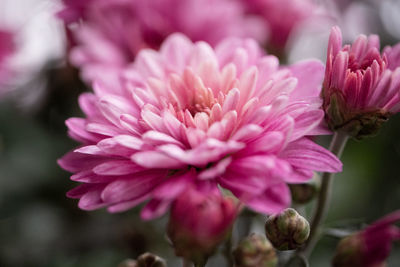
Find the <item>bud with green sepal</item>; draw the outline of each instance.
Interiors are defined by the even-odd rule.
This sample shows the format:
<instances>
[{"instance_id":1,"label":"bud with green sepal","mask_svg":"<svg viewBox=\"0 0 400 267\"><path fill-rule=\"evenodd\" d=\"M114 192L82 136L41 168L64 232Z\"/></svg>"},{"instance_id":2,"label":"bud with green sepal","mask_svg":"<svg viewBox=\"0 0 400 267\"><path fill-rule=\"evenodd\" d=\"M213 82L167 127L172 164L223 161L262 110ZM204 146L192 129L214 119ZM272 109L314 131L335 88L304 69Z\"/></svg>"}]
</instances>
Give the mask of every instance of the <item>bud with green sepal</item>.
<instances>
[{"instance_id":1,"label":"bud with green sepal","mask_svg":"<svg viewBox=\"0 0 400 267\"><path fill-rule=\"evenodd\" d=\"M147 252L138 257L137 260L138 267L165 267L167 266L165 260L156 255L152 254Z\"/></svg>"},{"instance_id":2,"label":"bud with green sepal","mask_svg":"<svg viewBox=\"0 0 400 267\"><path fill-rule=\"evenodd\" d=\"M266 235L275 248L279 250L291 250L296 249L300 247L307 241L310 231L309 223L305 218L298 214L296 210L290 208L283 211L282 213L270 216L267 220L265 224Z\"/></svg>"},{"instance_id":3,"label":"bud with green sepal","mask_svg":"<svg viewBox=\"0 0 400 267\"><path fill-rule=\"evenodd\" d=\"M146 252L138 257L137 260L129 259L126 260L119 264L118 267L165 267L167 266L165 260L156 255Z\"/></svg>"},{"instance_id":4,"label":"bud with green sepal","mask_svg":"<svg viewBox=\"0 0 400 267\"><path fill-rule=\"evenodd\" d=\"M125 260L118 265L118 267L138 267L137 261L132 259L127 259Z\"/></svg>"},{"instance_id":5,"label":"bud with green sepal","mask_svg":"<svg viewBox=\"0 0 400 267\"><path fill-rule=\"evenodd\" d=\"M273 267L277 266L277 259L276 252L272 245L264 236L257 234L253 233L241 241L233 252L235 264L235 267Z\"/></svg>"},{"instance_id":6,"label":"bud with green sepal","mask_svg":"<svg viewBox=\"0 0 400 267\"><path fill-rule=\"evenodd\" d=\"M400 44L393 47L386 47L381 54L379 37L375 35L366 36L361 34L352 45L342 45L342 35L339 27L333 27L329 38L325 77L321 94L323 101L323 109L325 113L325 119L331 131L338 131L360 140L365 137L376 135L384 123L394 114L400 112L400 84L399 80L400 72Z\"/></svg>"},{"instance_id":7,"label":"bud with green sepal","mask_svg":"<svg viewBox=\"0 0 400 267\"><path fill-rule=\"evenodd\" d=\"M298 204L305 204L309 202L315 198L318 192L318 186L316 182L312 180L313 181L307 182L309 183L295 184L289 184L289 186L291 193L293 203Z\"/></svg>"}]
</instances>

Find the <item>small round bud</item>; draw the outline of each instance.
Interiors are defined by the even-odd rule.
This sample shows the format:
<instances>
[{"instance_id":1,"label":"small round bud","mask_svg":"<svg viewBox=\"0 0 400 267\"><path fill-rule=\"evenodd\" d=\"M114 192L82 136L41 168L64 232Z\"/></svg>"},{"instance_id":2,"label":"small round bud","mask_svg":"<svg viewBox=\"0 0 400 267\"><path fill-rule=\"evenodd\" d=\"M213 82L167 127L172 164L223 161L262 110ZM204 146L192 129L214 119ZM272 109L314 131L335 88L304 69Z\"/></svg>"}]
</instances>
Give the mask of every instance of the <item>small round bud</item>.
<instances>
[{"instance_id":1,"label":"small round bud","mask_svg":"<svg viewBox=\"0 0 400 267\"><path fill-rule=\"evenodd\" d=\"M317 191L318 191L316 183L312 182L311 183L295 184L290 184L289 186L291 193L293 202L299 204L305 204L309 202L317 195Z\"/></svg>"},{"instance_id":2,"label":"small round bud","mask_svg":"<svg viewBox=\"0 0 400 267\"><path fill-rule=\"evenodd\" d=\"M365 236L361 233L358 233L351 235L344 238L340 241L336 249L336 252L332 261L332 266L335 267L386 267L385 259L388 255L389 252L385 252L388 248L387 244L380 244L378 251L369 251L366 243Z\"/></svg>"},{"instance_id":3,"label":"small round bud","mask_svg":"<svg viewBox=\"0 0 400 267\"><path fill-rule=\"evenodd\" d=\"M362 262L362 251L363 243L361 239L360 239L358 235L352 235L342 239L337 246L336 253L331 264L335 267L357 266L361 266Z\"/></svg>"},{"instance_id":4,"label":"small round bud","mask_svg":"<svg viewBox=\"0 0 400 267\"><path fill-rule=\"evenodd\" d=\"M285 210L279 214L270 216L267 220L265 225L266 235L276 249L281 250L292 250L297 248L301 246L308 238L310 230L309 224L307 220L303 217L298 214L296 210L290 208Z\"/></svg>"},{"instance_id":5,"label":"small round bud","mask_svg":"<svg viewBox=\"0 0 400 267\"><path fill-rule=\"evenodd\" d=\"M156 255L146 252L137 258L137 267L165 267L167 266L165 260L161 258Z\"/></svg>"},{"instance_id":6,"label":"small round bud","mask_svg":"<svg viewBox=\"0 0 400 267\"><path fill-rule=\"evenodd\" d=\"M137 261L132 259L127 259L125 260L118 265L118 267L138 267Z\"/></svg>"},{"instance_id":7,"label":"small round bud","mask_svg":"<svg viewBox=\"0 0 400 267\"><path fill-rule=\"evenodd\" d=\"M277 266L277 258L275 250L271 244L264 236L256 234L251 234L251 235L242 240L238 245L238 247L234 250L233 254L235 263L235 267L273 267Z\"/></svg>"}]
</instances>

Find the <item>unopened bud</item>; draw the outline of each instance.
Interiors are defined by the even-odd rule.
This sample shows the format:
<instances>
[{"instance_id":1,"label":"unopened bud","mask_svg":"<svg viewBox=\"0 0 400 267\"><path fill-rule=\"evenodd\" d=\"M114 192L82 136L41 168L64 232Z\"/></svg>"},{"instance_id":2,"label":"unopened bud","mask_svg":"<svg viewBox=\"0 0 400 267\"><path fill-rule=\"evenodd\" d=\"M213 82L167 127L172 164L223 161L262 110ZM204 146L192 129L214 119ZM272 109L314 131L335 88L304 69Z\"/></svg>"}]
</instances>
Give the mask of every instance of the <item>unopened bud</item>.
<instances>
[{"instance_id":1,"label":"unopened bud","mask_svg":"<svg viewBox=\"0 0 400 267\"><path fill-rule=\"evenodd\" d=\"M387 215L364 229L341 240L338 245L332 262L334 267L382 267L386 266L386 260L389 256L391 251L392 242L400 239L400 229L392 224L394 224L400 221L400 209Z\"/></svg>"},{"instance_id":2,"label":"unopened bud","mask_svg":"<svg viewBox=\"0 0 400 267\"><path fill-rule=\"evenodd\" d=\"M118 267L138 267L137 261L132 259L128 259L126 260L125 260L118 265Z\"/></svg>"},{"instance_id":3,"label":"unopened bud","mask_svg":"<svg viewBox=\"0 0 400 267\"><path fill-rule=\"evenodd\" d=\"M222 196L219 192L206 193L195 189L189 189L179 197L175 201L172 206L167 231L169 237L174 247L176 255L184 258L198 264L203 263L214 253L218 245L226 238L237 215L237 206L234 199Z\"/></svg>"},{"instance_id":4,"label":"unopened bud","mask_svg":"<svg viewBox=\"0 0 400 267\"><path fill-rule=\"evenodd\" d=\"M312 183L294 184L290 184L289 186L291 193L293 202L299 204L305 204L311 201L316 195L318 190L315 182L310 182Z\"/></svg>"},{"instance_id":5,"label":"unopened bud","mask_svg":"<svg viewBox=\"0 0 400 267\"><path fill-rule=\"evenodd\" d=\"M147 252L138 257L137 262L137 267L165 267L167 266L165 260L159 257L158 256Z\"/></svg>"},{"instance_id":6,"label":"unopened bud","mask_svg":"<svg viewBox=\"0 0 400 267\"><path fill-rule=\"evenodd\" d=\"M359 139L377 134L382 125L386 122L391 115L398 112L398 105L400 101L397 94L391 92L398 92L400 88L400 84L391 82L398 70L398 49L394 49L387 47L383 53L379 54L379 38L376 36L359 36L353 45L342 45L342 35L339 27L333 27L329 38L325 77L321 94L323 101L323 109L325 112L325 120L332 131L339 131L345 133L349 136Z\"/></svg>"},{"instance_id":7,"label":"unopened bud","mask_svg":"<svg viewBox=\"0 0 400 267\"><path fill-rule=\"evenodd\" d=\"M363 243L358 234L346 237L340 241L337 247L336 253L334 257L332 262L334 267L361 266L362 262L362 251Z\"/></svg>"},{"instance_id":8,"label":"unopened bud","mask_svg":"<svg viewBox=\"0 0 400 267\"><path fill-rule=\"evenodd\" d=\"M265 225L266 235L275 248L279 250L292 250L297 248L304 244L308 238L310 230L309 224L307 220L303 217L298 214L296 210L290 208L285 210L279 214L270 216L267 220Z\"/></svg>"},{"instance_id":9,"label":"unopened bud","mask_svg":"<svg viewBox=\"0 0 400 267\"><path fill-rule=\"evenodd\" d=\"M271 244L264 236L256 234L252 234L244 239L239 243L237 248L233 252L235 264L235 267L273 267L277 266L277 258L275 250Z\"/></svg>"}]
</instances>

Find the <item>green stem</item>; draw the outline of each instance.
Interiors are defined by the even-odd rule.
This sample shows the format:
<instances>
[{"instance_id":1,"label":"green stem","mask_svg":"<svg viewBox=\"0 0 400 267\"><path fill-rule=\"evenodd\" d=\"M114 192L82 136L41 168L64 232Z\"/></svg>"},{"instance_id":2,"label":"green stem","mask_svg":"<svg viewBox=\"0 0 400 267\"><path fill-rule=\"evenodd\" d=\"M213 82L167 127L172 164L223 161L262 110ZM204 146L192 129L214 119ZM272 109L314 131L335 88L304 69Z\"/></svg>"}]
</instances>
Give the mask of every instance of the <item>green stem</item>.
<instances>
[{"instance_id":1,"label":"green stem","mask_svg":"<svg viewBox=\"0 0 400 267\"><path fill-rule=\"evenodd\" d=\"M300 253L307 257L310 255L317 242L321 224L325 218L329 208L332 190L333 180L334 174L325 172L322 176L321 188L319 194L314 215L310 225L310 235L308 240L304 247L300 251ZM343 132L336 132L333 137L330 146L330 151L334 154L339 158L340 158L343 151L348 138L347 134Z\"/></svg>"},{"instance_id":2,"label":"green stem","mask_svg":"<svg viewBox=\"0 0 400 267\"><path fill-rule=\"evenodd\" d=\"M227 238L225 242L224 251L224 255L226 259L227 263L227 266L229 267L233 266L234 262L233 263L232 252L232 231Z\"/></svg>"},{"instance_id":3,"label":"green stem","mask_svg":"<svg viewBox=\"0 0 400 267\"><path fill-rule=\"evenodd\" d=\"M185 259L183 259L183 265L181 266L186 267L191 267L192 266L191 262Z\"/></svg>"},{"instance_id":4,"label":"green stem","mask_svg":"<svg viewBox=\"0 0 400 267\"><path fill-rule=\"evenodd\" d=\"M205 267L206 265L206 261L201 261L203 262L198 262L194 263L194 266L197 267Z\"/></svg>"},{"instance_id":5,"label":"green stem","mask_svg":"<svg viewBox=\"0 0 400 267\"><path fill-rule=\"evenodd\" d=\"M192 260L194 267L202 267L206 266L206 264L208 260L208 256L201 255L203 256L196 257L196 258Z\"/></svg>"}]
</instances>

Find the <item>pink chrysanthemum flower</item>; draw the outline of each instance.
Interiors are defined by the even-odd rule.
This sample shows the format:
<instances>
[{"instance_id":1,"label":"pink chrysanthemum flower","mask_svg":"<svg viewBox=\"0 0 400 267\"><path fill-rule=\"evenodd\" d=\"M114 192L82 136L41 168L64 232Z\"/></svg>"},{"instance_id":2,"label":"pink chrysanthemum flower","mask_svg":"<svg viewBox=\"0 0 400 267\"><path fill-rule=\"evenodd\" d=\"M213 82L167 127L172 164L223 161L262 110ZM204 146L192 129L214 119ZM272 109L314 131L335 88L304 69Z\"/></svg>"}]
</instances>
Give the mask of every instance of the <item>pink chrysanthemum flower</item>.
<instances>
[{"instance_id":1,"label":"pink chrysanthemum flower","mask_svg":"<svg viewBox=\"0 0 400 267\"><path fill-rule=\"evenodd\" d=\"M0 88L1 89L6 81L10 78L11 72L9 64L7 62L9 57L13 54L15 50L15 46L13 34L9 31L3 30L0 29ZM1 90L0 90L0 94L1 94Z\"/></svg>"},{"instance_id":2,"label":"pink chrysanthemum flower","mask_svg":"<svg viewBox=\"0 0 400 267\"><path fill-rule=\"evenodd\" d=\"M270 48L278 50L283 50L292 32L304 22L309 19L315 16L319 13L319 7L310 0L242 0L243 4L247 7L249 13L260 16L263 20L269 31L268 37L269 37L268 41Z\"/></svg>"},{"instance_id":3,"label":"pink chrysanthemum flower","mask_svg":"<svg viewBox=\"0 0 400 267\"><path fill-rule=\"evenodd\" d=\"M325 79L323 85L323 92L322 94L324 101L323 105L326 113L326 119L329 125L332 130L341 130L346 132L353 137L359 138L376 133L382 124L387 120L389 116L400 111L400 45L385 48L385 51L381 55L379 50L380 46L378 36L372 35L368 37L361 34L352 45L345 45L342 49L342 36L339 27L334 27L331 32L328 48Z\"/></svg>"},{"instance_id":4,"label":"pink chrysanthemum flower","mask_svg":"<svg viewBox=\"0 0 400 267\"><path fill-rule=\"evenodd\" d=\"M125 75L125 84L120 88L109 87L98 84L94 86L95 94L83 94L78 101L87 118L73 118L66 121L70 136L83 143L81 147L63 157L58 163L65 169L75 174L70 179L84 183L68 193L69 197L80 198L79 207L86 210L108 207L110 213L126 210L150 199L142 211L142 217L148 219L164 213L172 201L190 185L215 187L219 185L229 190L249 207L256 211L267 213L277 212L290 205L290 193L286 183L300 183L310 179L315 171L339 172L342 164L335 156L306 137L325 131L318 126L323 116L319 95L324 66L319 61L306 61L280 69L277 58L264 55L254 40L229 39L216 46L215 51L205 42L193 43L183 35L174 34L165 41L159 52L147 49L141 51Z\"/></svg>"},{"instance_id":5,"label":"pink chrysanthemum flower","mask_svg":"<svg viewBox=\"0 0 400 267\"><path fill-rule=\"evenodd\" d=\"M264 39L264 27L261 21L245 14L244 9L238 0L148 0L91 0L84 5L80 2L69 0L64 11L59 14L66 22L70 22L75 17L79 16L83 19L81 24L72 32L77 46L72 50L70 58L73 64L81 68L85 79L91 81L95 79L110 80L112 85L115 78L115 74L121 68L132 62L137 52L143 48L150 48L157 49L168 35L175 32L180 32L186 35L193 41L205 41L212 45L214 45L226 37L248 37Z\"/></svg>"},{"instance_id":6,"label":"pink chrysanthemum flower","mask_svg":"<svg viewBox=\"0 0 400 267\"><path fill-rule=\"evenodd\" d=\"M341 240L338 245L336 253L333 260L333 267L382 267L386 266L385 262L390 254L393 241L400 240L400 229L393 224L400 221L400 210L398 210L377 221L365 229Z\"/></svg>"}]
</instances>

